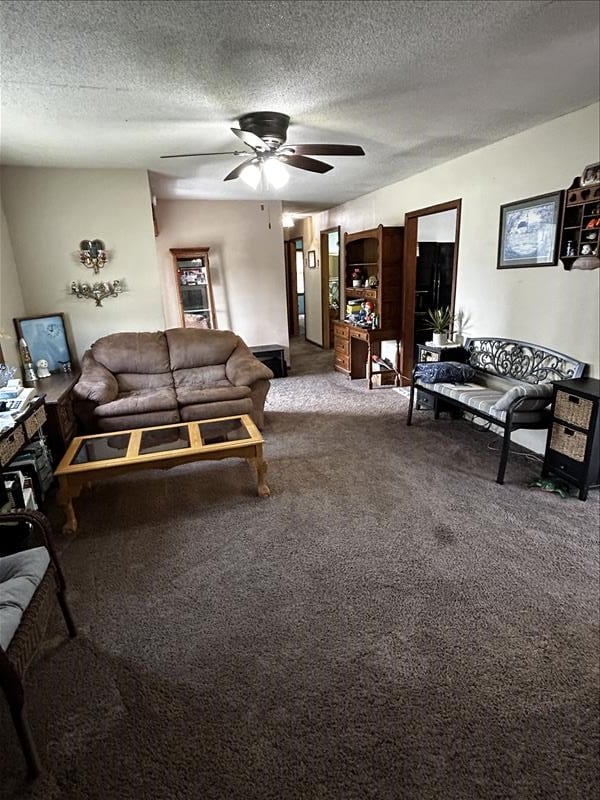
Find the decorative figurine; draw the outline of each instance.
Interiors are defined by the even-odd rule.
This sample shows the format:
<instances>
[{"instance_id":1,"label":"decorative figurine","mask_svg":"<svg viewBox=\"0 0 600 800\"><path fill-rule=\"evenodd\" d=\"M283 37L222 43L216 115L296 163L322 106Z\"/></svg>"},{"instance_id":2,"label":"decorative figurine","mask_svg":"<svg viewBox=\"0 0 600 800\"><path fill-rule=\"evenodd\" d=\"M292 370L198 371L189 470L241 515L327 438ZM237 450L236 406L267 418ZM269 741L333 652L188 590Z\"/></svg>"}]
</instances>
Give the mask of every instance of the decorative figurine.
<instances>
[{"instance_id":1,"label":"decorative figurine","mask_svg":"<svg viewBox=\"0 0 600 800\"><path fill-rule=\"evenodd\" d=\"M46 359L41 359L36 362L37 372L37 378L40 379L50 377L51 374L48 368L49 364Z\"/></svg>"}]
</instances>

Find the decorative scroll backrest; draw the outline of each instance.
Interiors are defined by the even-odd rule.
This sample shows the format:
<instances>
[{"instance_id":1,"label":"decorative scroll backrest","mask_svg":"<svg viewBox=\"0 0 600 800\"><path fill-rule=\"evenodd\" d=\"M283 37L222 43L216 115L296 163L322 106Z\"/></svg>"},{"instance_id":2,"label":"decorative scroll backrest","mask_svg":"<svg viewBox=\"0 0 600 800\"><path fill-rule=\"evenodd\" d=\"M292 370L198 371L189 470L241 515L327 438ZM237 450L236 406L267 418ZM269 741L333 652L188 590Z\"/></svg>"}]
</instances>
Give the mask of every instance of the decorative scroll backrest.
<instances>
[{"instance_id":1,"label":"decorative scroll backrest","mask_svg":"<svg viewBox=\"0 0 600 800\"><path fill-rule=\"evenodd\" d=\"M468 338L465 343L468 356L468 363L475 368L491 374L523 381L534 384L581 377L587 365L567 355L550 350L534 344L502 338Z\"/></svg>"}]
</instances>

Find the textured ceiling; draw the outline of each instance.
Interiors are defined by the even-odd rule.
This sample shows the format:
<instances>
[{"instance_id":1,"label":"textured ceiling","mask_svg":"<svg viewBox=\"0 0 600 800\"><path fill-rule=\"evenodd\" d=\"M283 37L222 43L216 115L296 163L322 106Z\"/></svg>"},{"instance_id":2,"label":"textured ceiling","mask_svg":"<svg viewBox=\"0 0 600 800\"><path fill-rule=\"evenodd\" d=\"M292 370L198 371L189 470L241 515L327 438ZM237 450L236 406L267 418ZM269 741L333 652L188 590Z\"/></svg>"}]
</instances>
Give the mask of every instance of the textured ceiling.
<instances>
[{"instance_id":1,"label":"textured ceiling","mask_svg":"<svg viewBox=\"0 0 600 800\"><path fill-rule=\"evenodd\" d=\"M298 209L332 206L596 101L599 81L599 3L529 0L393 2L380 1L290 2L186 2L123 2L1 1L2 104L0 158L4 164L62 167L139 167L150 170L153 189L159 197L245 199L257 196L239 180L223 183L223 178L241 159L233 155L160 161L162 154L243 149L230 130L244 112L263 110L283 111L292 117L287 142L362 144L367 156L323 158L335 167L323 176L290 168L291 180L283 190L269 194Z\"/></svg>"}]
</instances>

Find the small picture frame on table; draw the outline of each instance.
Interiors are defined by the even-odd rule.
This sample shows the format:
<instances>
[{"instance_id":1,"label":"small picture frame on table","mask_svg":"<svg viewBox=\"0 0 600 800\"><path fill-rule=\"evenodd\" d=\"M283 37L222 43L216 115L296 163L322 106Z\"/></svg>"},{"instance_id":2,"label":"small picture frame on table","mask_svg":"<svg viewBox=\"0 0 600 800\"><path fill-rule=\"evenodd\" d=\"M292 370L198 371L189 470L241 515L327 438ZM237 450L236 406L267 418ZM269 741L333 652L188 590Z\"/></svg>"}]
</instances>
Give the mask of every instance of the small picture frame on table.
<instances>
[{"instance_id":1,"label":"small picture frame on table","mask_svg":"<svg viewBox=\"0 0 600 800\"><path fill-rule=\"evenodd\" d=\"M309 250L307 253L307 264L308 268L312 269L316 268L317 265L316 260L316 251L314 250Z\"/></svg>"},{"instance_id":2,"label":"small picture frame on table","mask_svg":"<svg viewBox=\"0 0 600 800\"><path fill-rule=\"evenodd\" d=\"M593 185L600 184L600 162L599 162L586 166L580 178L580 186L585 187Z\"/></svg>"},{"instance_id":3,"label":"small picture frame on table","mask_svg":"<svg viewBox=\"0 0 600 800\"><path fill-rule=\"evenodd\" d=\"M27 345L34 365L41 359L48 361L48 368L51 373L58 373L66 370L66 365L70 368L72 357L66 333L64 315L60 313L40 316L13 319L18 340L23 339Z\"/></svg>"}]
</instances>

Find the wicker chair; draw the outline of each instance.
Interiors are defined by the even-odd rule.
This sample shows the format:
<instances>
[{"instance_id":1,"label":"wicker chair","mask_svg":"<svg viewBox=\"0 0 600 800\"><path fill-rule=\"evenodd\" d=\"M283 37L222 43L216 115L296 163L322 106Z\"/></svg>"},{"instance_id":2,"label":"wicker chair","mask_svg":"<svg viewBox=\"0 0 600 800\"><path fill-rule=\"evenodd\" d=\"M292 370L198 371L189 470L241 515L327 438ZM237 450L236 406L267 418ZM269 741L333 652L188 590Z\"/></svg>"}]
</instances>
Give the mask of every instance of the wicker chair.
<instances>
[{"instance_id":1,"label":"wicker chair","mask_svg":"<svg viewBox=\"0 0 600 800\"><path fill-rule=\"evenodd\" d=\"M0 685L6 697L31 779L37 777L41 769L39 758L27 722L24 711L25 696L24 687L25 672L44 634L56 595L71 638L76 636L76 631L65 596L65 580L52 545L50 524L44 515L35 511L19 511L0 515L0 536L6 532L7 525L14 529L15 522L24 525L31 534L31 538L37 538L46 550L49 560L42 577L29 602L23 612L17 627L5 651L0 645ZM5 632L8 628L7 615L5 611ZM41 551L42 560L47 560L46 553ZM0 608L0 627L2 624L2 608Z\"/></svg>"}]
</instances>

